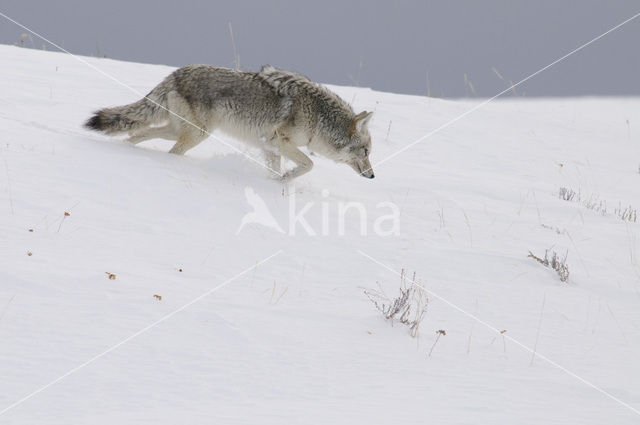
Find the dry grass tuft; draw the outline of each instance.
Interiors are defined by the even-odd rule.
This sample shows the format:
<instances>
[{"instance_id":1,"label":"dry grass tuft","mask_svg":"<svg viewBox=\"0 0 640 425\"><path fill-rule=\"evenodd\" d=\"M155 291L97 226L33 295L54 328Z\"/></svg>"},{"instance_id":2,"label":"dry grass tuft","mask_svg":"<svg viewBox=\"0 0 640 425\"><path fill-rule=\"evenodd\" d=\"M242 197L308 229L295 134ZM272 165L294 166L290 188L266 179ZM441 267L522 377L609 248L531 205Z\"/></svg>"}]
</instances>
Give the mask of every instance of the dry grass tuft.
<instances>
[{"instance_id":1,"label":"dry grass tuft","mask_svg":"<svg viewBox=\"0 0 640 425\"><path fill-rule=\"evenodd\" d=\"M387 296L382 289L378 290L366 289L363 291L374 305L392 325L396 321L409 327L409 332L412 338L418 335L420 325L426 313L429 300L425 291L420 286L416 284L415 273L410 281L407 281L405 269L401 273L401 282L399 290L400 294L396 297L392 299Z\"/></svg>"}]
</instances>

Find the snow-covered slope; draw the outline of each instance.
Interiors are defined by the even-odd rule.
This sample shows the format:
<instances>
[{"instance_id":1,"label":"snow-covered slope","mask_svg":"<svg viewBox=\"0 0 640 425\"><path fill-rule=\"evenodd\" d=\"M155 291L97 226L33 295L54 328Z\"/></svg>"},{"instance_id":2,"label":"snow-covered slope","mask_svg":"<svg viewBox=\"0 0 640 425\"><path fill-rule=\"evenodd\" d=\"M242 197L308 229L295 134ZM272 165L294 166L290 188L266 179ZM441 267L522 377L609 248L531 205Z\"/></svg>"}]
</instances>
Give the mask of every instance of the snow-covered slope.
<instances>
[{"instance_id":1,"label":"snow-covered slope","mask_svg":"<svg viewBox=\"0 0 640 425\"><path fill-rule=\"evenodd\" d=\"M350 168L315 157L316 168L289 187L269 179L262 168L212 138L181 158L167 154L169 142L149 141L136 147L80 128L83 122L96 108L133 102L138 96L68 55L0 46L0 412L1 424L115 424L119 423L188 424L603 424L639 424L640 389L640 222L623 221L615 211L618 204L640 209L640 99L520 99L493 102L375 168L376 180L359 178ZM449 101L376 92L363 88L331 87L358 109L376 110L371 124L374 164L477 104L472 101ZM417 340L403 326L386 322L362 290L382 288L395 297L403 268L432 293ZM90 63L144 94L172 70L168 67L86 58ZM571 276L566 283L527 255L543 256L547 248L566 256ZM243 216L253 210L247 199L261 199L283 231L250 222L238 232ZM392 203L400 210L399 235L376 235L375 221L390 212ZM361 235L355 208L346 215L344 236L339 234L339 207L347 202L361 203L365 210L367 235ZM580 192L582 202L560 200L557 193L562 186ZM288 222L305 208L303 215L317 235L310 236L300 222ZM568 370L549 364L507 338L512 338ZM502 331L498 334L438 297ZM19 404L13 404L71 371L68 375ZM600 200L606 201L606 213L598 212Z\"/></svg>"}]
</instances>

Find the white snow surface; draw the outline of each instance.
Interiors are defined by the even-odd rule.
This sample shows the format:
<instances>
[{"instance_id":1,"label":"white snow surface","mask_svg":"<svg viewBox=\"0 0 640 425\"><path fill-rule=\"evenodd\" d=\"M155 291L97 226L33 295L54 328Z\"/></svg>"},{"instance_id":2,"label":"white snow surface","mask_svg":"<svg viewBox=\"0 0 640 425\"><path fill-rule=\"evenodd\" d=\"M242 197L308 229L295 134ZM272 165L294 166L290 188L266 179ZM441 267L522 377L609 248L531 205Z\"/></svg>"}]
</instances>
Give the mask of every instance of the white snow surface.
<instances>
[{"instance_id":1,"label":"white snow surface","mask_svg":"<svg viewBox=\"0 0 640 425\"><path fill-rule=\"evenodd\" d=\"M348 167L314 156L315 168L289 186L269 178L263 168L211 137L183 157L166 154L172 143L155 139L136 146L81 128L94 109L137 101L139 96L67 54L0 46L0 391L0 424L640 424L640 403L640 223L621 220L614 211L618 204L640 209L640 98L513 99L493 101L375 168L375 180L362 179ZM478 104L479 100L457 101L384 93L363 88L331 87L357 110L375 110L371 125L374 164ZM386 321L362 291L381 287L389 295L397 295L402 268L433 294L416 340L403 325ZM145 95L174 68L86 57L86 61ZM242 217L252 210L244 193L247 187L261 198L285 232L250 222L237 234ZM546 248L567 256L571 279L564 284L552 270L527 257L529 251L543 257ZM390 201L400 208L399 235L375 235L374 220L389 211L376 205ZM340 202L360 202L367 211L367 236L360 235L355 209L346 218L346 235L338 235L338 210ZM607 201L606 214L558 198L560 186L580 191L582 197ZM313 202L304 217L319 234L311 237L298 223L292 236L288 222L293 194L296 212ZM224 135L215 135L259 159L259 153ZM505 335L536 351L566 370L533 355ZM323 207L328 211L328 235L322 235ZM66 376L22 402L14 404L71 371ZM211 292L156 325L151 325L207 293ZM502 331L498 334L461 310ZM438 329L447 331L435 344Z\"/></svg>"}]
</instances>

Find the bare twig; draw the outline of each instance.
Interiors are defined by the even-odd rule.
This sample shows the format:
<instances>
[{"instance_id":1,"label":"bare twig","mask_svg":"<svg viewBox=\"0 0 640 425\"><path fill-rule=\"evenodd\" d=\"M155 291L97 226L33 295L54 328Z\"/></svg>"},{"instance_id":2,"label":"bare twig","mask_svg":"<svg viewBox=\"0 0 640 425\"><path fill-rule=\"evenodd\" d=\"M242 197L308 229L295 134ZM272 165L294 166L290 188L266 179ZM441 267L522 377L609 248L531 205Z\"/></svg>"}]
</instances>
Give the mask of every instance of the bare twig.
<instances>
[{"instance_id":1,"label":"bare twig","mask_svg":"<svg viewBox=\"0 0 640 425\"><path fill-rule=\"evenodd\" d=\"M11 186L11 182L9 172L8 164L6 158L4 158L5 168L6 169L7 183L9 199L11 214L14 215L14 210L12 194Z\"/></svg>"},{"instance_id":2,"label":"bare twig","mask_svg":"<svg viewBox=\"0 0 640 425\"><path fill-rule=\"evenodd\" d=\"M240 58L235 41L231 22L229 22L228 25L234 53L234 65L235 69L240 69Z\"/></svg>"},{"instance_id":3,"label":"bare twig","mask_svg":"<svg viewBox=\"0 0 640 425\"><path fill-rule=\"evenodd\" d=\"M435 347L441 336L447 335L445 330L439 330L437 331L436 330L436 335L437 335L433 345L432 346L428 354L428 357L430 357Z\"/></svg>"},{"instance_id":4,"label":"bare twig","mask_svg":"<svg viewBox=\"0 0 640 425\"><path fill-rule=\"evenodd\" d=\"M539 338L541 326L543 318L543 315L546 298L546 294L543 294L543 298L540 316L538 327L537 331L536 338L533 349L532 357L531 359L530 366L533 366L534 360L536 353L537 345Z\"/></svg>"},{"instance_id":5,"label":"bare twig","mask_svg":"<svg viewBox=\"0 0 640 425\"><path fill-rule=\"evenodd\" d=\"M7 303L5 307L0 315L0 321L3 319L9 307L9 306L15 297L16 295L14 294Z\"/></svg>"},{"instance_id":6,"label":"bare twig","mask_svg":"<svg viewBox=\"0 0 640 425\"><path fill-rule=\"evenodd\" d=\"M70 213L66 211L65 211L63 215L62 220L60 222L59 226L57 230L57 233L59 233L66 218L66 217L70 216Z\"/></svg>"}]
</instances>

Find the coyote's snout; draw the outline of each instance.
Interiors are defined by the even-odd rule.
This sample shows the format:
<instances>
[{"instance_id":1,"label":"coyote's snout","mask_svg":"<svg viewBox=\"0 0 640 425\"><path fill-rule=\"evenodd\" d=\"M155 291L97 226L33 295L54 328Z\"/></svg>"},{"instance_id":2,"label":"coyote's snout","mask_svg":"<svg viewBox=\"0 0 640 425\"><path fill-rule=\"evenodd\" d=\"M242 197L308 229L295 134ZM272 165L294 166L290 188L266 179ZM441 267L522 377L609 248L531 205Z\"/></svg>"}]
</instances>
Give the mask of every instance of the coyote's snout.
<instances>
[{"instance_id":1,"label":"coyote's snout","mask_svg":"<svg viewBox=\"0 0 640 425\"><path fill-rule=\"evenodd\" d=\"M366 178L373 179L375 176L370 164L370 163L367 157L364 161L355 161L349 164L359 174Z\"/></svg>"},{"instance_id":2,"label":"coyote's snout","mask_svg":"<svg viewBox=\"0 0 640 425\"><path fill-rule=\"evenodd\" d=\"M134 144L154 138L161 138L176 141L170 153L183 154L201 142L217 129L262 149L267 160L268 168L284 180L295 178L311 170L314 162L299 149L305 145L309 150L338 162L347 164L364 177L373 178L374 174L370 164L371 140L367 125L373 113L364 111L356 115L350 106L337 95L299 74L265 66L258 72L247 72L205 65L189 65L175 71L142 99L132 104L99 110L84 125L89 128L111 134L128 134L128 141ZM281 173L281 156L297 164L292 170Z\"/></svg>"}]
</instances>

